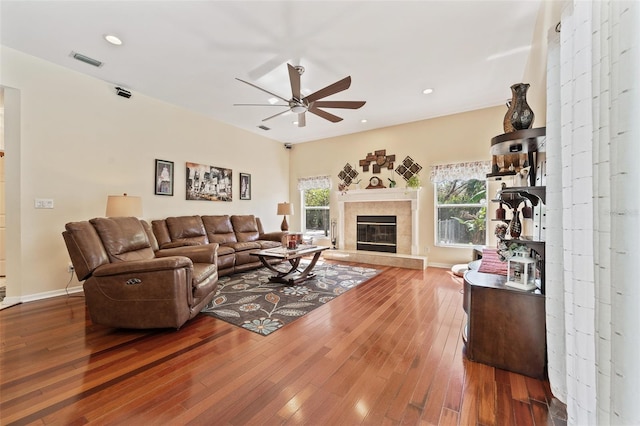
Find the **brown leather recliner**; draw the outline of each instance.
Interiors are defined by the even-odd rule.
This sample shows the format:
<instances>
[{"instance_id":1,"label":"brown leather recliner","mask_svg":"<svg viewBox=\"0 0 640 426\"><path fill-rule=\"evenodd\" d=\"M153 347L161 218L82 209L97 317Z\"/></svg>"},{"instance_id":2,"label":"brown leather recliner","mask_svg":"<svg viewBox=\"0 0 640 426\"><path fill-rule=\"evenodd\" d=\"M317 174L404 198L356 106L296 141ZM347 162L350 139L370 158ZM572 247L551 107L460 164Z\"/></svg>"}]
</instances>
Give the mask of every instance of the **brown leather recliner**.
<instances>
[{"instance_id":1,"label":"brown leather recliner","mask_svg":"<svg viewBox=\"0 0 640 426\"><path fill-rule=\"evenodd\" d=\"M138 329L157 328L180 328L185 322L198 314L214 297L218 278L217 265L217 244L190 246L160 250L149 225L144 221L131 217L121 218L96 218L89 221L67 223L63 236L78 279L82 281L88 308L92 322L113 327Z\"/></svg>"}]
</instances>

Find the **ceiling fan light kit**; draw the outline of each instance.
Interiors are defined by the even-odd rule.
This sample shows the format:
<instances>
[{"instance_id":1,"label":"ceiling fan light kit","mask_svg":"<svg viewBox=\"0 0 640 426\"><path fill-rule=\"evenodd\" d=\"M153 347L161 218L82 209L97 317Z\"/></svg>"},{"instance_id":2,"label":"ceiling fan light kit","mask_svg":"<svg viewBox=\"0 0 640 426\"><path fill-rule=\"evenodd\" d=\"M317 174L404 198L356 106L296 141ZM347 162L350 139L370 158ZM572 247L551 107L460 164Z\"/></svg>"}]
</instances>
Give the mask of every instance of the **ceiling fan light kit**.
<instances>
[{"instance_id":1,"label":"ceiling fan light kit","mask_svg":"<svg viewBox=\"0 0 640 426\"><path fill-rule=\"evenodd\" d=\"M351 83L350 75L307 96L302 96L300 87L300 78L304 71L304 67L287 64L292 95L290 99L285 98L250 82L237 78L237 80L251 86L287 103L288 109L268 117L262 120L263 122L284 114L290 112L298 115L297 123L298 127L306 127L306 112L309 112L317 116L334 123L342 121L342 118L326 111L320 108L358 109L366 103L365 101L320 101L325 98L348 89ZM234 106L285 106L269 100L269 104L234 104Z\"/></svg>"}]
</instances>

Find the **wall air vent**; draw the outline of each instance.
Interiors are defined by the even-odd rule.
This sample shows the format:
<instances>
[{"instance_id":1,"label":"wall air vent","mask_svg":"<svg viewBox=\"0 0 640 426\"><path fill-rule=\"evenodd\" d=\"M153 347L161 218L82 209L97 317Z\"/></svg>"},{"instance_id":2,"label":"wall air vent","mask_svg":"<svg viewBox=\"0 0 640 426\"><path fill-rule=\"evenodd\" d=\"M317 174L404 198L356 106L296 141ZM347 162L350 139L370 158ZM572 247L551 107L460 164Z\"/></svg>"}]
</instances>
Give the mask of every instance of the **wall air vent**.
<instances>
[{"instance_id":1,"label":"wall air vent","mask_svg":"<svg viewBox=\"0 0 640 426\"><path fill-rule=\"evenodd\" d=\"M260 126L256 126L259 128L266 131L270 130L270 128L267 128L269 127L262 125L258 125Z\"/></svg>"},{"instance_id":2,"label":"wall air vent","mask_svg":"<svg viewBox=\"0 0 640 426\"><path fill-rule=\"evenodd\" d=\"M101 67L104 63L95 59L94 59L82 54L74 52L71 52L71 56L75 59L93 66L97 67Z\"/></svg>"}]
</instances>

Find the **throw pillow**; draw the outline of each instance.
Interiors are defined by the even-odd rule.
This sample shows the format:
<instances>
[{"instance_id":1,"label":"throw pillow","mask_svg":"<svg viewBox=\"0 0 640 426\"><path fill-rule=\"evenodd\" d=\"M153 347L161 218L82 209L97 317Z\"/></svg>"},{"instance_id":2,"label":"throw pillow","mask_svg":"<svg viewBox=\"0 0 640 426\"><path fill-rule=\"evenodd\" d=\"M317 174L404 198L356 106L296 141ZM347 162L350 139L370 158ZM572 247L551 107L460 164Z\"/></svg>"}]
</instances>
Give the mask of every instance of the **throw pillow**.
<instances>
[{"instance_id":1,"label":"throw pillow","mask_svg":"<svg viewBox=\"0 0 640 426\"><path fill-rule=\"evenodd\" d=\"M501 261L496 249L487 249L483 249L481 263L478 272L493 274L503 275L507 276L507 261Z\"/></svg>"}]
</instances>

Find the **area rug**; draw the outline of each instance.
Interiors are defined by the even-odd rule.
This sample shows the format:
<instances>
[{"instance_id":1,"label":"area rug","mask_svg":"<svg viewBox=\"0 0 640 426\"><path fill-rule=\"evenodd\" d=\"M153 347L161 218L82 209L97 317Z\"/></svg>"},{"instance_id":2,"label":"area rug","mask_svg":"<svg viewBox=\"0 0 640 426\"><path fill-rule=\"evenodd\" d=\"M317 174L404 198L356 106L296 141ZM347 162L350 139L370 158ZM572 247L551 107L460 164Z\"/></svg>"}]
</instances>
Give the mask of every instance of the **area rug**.
<instances>
[{"instance_id":1,"label":"area rug","mask_svg":"<svg viewBox=\"0 0 640 426\"><path fill-rule=\"evenodd\" d=\"M376 269L337 264L317 263L313 270L317 275L298 285L291 286L267 281L274 273L264 268L220 278L216 295L211 303L206 306L201 312L264 336L268 335L332 300L382 272ZM299 269L305 267L302 261Z\"/></svg>"}]
</instances>

